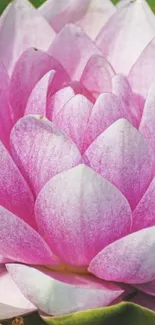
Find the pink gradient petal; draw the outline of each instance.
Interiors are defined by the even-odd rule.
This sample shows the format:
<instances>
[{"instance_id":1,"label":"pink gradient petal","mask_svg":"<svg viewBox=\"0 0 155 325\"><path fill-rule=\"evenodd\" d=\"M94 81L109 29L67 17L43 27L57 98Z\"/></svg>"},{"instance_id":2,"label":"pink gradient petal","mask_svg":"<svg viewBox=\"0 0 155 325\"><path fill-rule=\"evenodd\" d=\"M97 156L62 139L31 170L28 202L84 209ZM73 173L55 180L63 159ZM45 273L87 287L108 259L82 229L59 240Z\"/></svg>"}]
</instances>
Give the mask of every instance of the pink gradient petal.
<instances>
[{"instance_id":1,"label":"pink gradient petal","mask_svg":"<svg viewBox=\"0 0 155 325\"><path fill-rule=\"evenodd\" d=\"M16 264L8 264L7 268L9 272L25 297L31 301L34 305L42 311L48 314L55 315L53 316L64 314L71 313L82 310L99 307L105 306L109 304L121 294L122 290L118 287L116 285L106 284L103 283L103 286L99 288L91 288L91 286L86 288L71 284L71 285L62 282L53 278L34 268L28 266Z\"/></svg>"},{"instance_id":2,"label":"pink gradient petal","mask_svg":"<svg viewBox=\"0 0 155 325\"><path fill-rule=\"evenodd\" d=\"M0 207L0 225L1 223L0 232L0 254L10 259L15 260L19 262L31 264L46 264L55 263L55 259L52 254L49 248L40 235L32 228L22 220L12 213L1 206Z\"/></svg>"},{"instance_id":3,"label":"pink gradient petal","mask_svg":"<svg viewBox=\"0 0 155 325\"><path fill-rule=\"evenodd\" d=\"M83 32L81 28L71 24L65 26L58 34L52 43L49 49L49 54L50 54L61 63L72 79L73 80L80 80L83 71L86 64L90 57L94 54L101 54L101 53L89 37ZM66 44L65 45L62 52L62 44Z\"/></svg>"},{"instance_id":4,"label":"pink gradient petal","mask_svg":"<svg viewBox=\"0 0 155 325\"><path fill-rule=\"evenodd\" d=\"M59 90L58 85L60 88L65 79L67 82L69 79L68 75L62 67L57 61L47 54L41 51L31 48L24 52L16 64L11 78L10 85L10 101L13 109L14 119L15 123L19 118L23 116L25 111L27 102L32 90L36 84L45 74L51 70L57 71L59 79L59 86L57 81L56 83L55 81L54 90L55 91ZM54 78L53 81L54 83Z\"/></svg>"},{"instance_id":5,"label":"pink gradient petal","mask_svg":"<svg viewBox=\"0 0 155 325\"><path fill-rule=\"evenodd\" d=\"M148 282L155 278L155 226L153 226L128 235L116 241L103 249L91 262L89 266L89 271L96 276L105 280L110 281L123 282L132 284Z\"/></svg>"},{"instance_id":6,"label":"pink gradient petal","mask_svg":"<svg viewBox=\"0 0 155 325\"><path fill-rule=\"evenodd\" d=\"M2 25L0 29L0 46L1 50L0 55L0 59L4 64L7 70L11 73L15 64L19 57L26 49L30 47L34 47L38 48L42 50L47 50L53 39L54 39L55 33L50 26L46 21L32 5L26 0L14 0L3 20Z\"/></svg>"},{"instance_id":7,"label":"pink gradient petal","mask_svg":"<svg viewBox=\"0 0 155 325\"><path fill-rule=\"evenodd\" d=\"M35 116L26 116L18 121L14 127L11 133L11 145L14 159L22 173L27 180L34 193L37 194L44 185L51 177L80 163L81 161L81 157L80 153L74 143L69 140L56 126L46 119L42 119L42 117L33 115Z\"/></svg>"},{"instance_id":8,"label":"pink gradient petal","mask_svg":"<svg viewBox=\"0 0 155 325\"><path fill-rule=\"evenodd\" d=\"M134 93L137 94L137 99L139 103L139 105L143 107L145 97L146 98L147 94L152 82L155 77L155 59L154 61L155 53L155 37L147 46L141 54L138 59L134 64L129 73L128 78L129 82Z\"/></svg>"},{"instance_id":9,"label":"pink gradient petal","mask_svg":"<svg viewBox=\"0 0 155 325\"><path fill-rule=\"evenodd\" d=\"M97 55L93 55L88 61L82 74L80 82L85 86L85 88L89 90L95 98L98 97L99 94L103 92L107 92L112 90L112 77L114 76L114 72L112 68L108 62L101 56Z\"/></svg>"},{"instance_id":10,"label":"pink gradient petal","mask_svg":"<svg viewBox=\"0 0 155 325\"><path fill-rule=\"evenodd\" d=\"M26 222L32 226L36 225L33 214L34 202L33 196L31 191L28 185L15 164L11 157L0 141L0 155L1 159L0 178L0 205L1 205L15 214Z\"/></svg>"},{"instance_id":11,"label":"pink gradient petal","mask_svg":"<svg viewBox=\"0 0 155 325\"><path fill-rule=\"evenodd\" d=\"M145 102L144 109L141 121L139 128L140 131L148 141L149 145L150 144L154 151L155 151L155 134L154 130L155 120L155 78L154 81L152 83L150 88Z\"/></svg>"},{"instance_id":12,"label":"pink gradient petal","mask_svg":"<svg viewBox=\"0 0 155 325\"><path fill-rule=\"evenodd\" d=\"M70 86L66 87L65 87L59 90L52 96L50 101L48 102L47 111L47 118L54 121L54 120L56 116L60 111L62 108L67 102L67 101L71 99L75 94L73 90Z\"/></svg>"},{"instance_id":13,"label":"pink gradient petal","mask_svg":"<svg viewBox=\"0 0 155 325\"><path fill-rule=\"evenodd\" d=\"M37 114L41 115L46 116L46 112L47 100L49 83L50 83L54 76L55 72L54 70L47 72L38 82L33 89L28 100L25 111L25 115L32 114Z\"/></svg>"},{"instance_id":14,"label":"pink gradient petal","mask_svg":"<svg viewBox=\"0 0 155 325\"><path fill-rule=\"evenodd\" d=\"M129 121L131 120L130 115L126 107L120 99L111 93L104 93L99 96L94 105L92 111L89 121L87 131L85 137L85 144L84 151L88 148L95 139L113 123L118 120L118 119L123 117L128 119Z\"/></svg>"},{"instance_id":15,"label":"pink gradient petal","mask_svg":"<svg viewBox=\"0 0 155 325\"><path fill-rule=\"evenodd\" d=\"M122 100L126 107L130 118L131 123L136 127L138 127L140 122L141 115L138 107L137 107L134 95L127 79L123 76L119 75L115 75L112 80L112 93L114 94Z\"/></svg>"},{"instance_id":16,"label":"pink gradient petal","mask_svg":"<svg viewBox=\"0 0 155 325\"><path fill-rule=\"evenodd\" d=\"M118 9L114 15L110 18L108 22L101 30L98 35L96 39L96 43L103 55L112 65L116 73L124 74L127 75L133 65L149 42L155 37L155 24L154 15L150 9L146 1L131 1L127 5L123 7Z\"/></svg>"},{"instance_id":17,"label":"pink gradient petal","mask_svg":"<svg viewBox=\"0 0 155 325\"><path fill-rule=\"evenodd\" d=\"M131 210L126 200L116 188L99 175L85 165L80 165L60 174L51 179L45 186L39 194L37 198L35 208L36 218L40 233L48 242L52 250L60 259L69 264L80 266L87 266L91 259L105 246L117 239L125 235L130 231L131 221Z\"/></svg>"},{"instance_id":18,"label":"pink gradient petal","mask_svg":"<svg viewBox=\"0 0 155 325\"><path fill-rule=\"evenodd\" d=\"M39 9L40 12L51 25L56 32L58 32L68 23L75 23L79 25L90 37L94 39L100 29L106 22L109 18L115 11L115 6L108 0L87 0L79 2L79 0L73 0L69 1L63 0L55 1L47 0Z\"/></svg>"},{"instance_id":19,"label":"pink gradient petal","mask_svg":"<svg viewBox=\"0 0 155 325\"><path fill-rule=\"evenodd\" d=\"M0 63L0 139L7 148L9 148L9 137L10 131L13 125L12 120L11 112L11 108L9 102L9 78L5 69L2 63Z\"/></svg>"},{"instance_id":20,"label":"pink gradient petal","mask_svg":"<svg viewBox=\"0 0 155 325\"><path fill-rule=\"evenodd\" d=\"M154 226L155 226L155 178L154 178L144 195L137 206L133 213L133 218L132 231L136 231L147 227Z\"/></svg>"},{"instance_id":21,"label":"pink gradient petal","mask_svg":"<svg viewBox=\"0 0 155 325\"><path fill-rule=\"evenodd\" d=\"M140 132L135 129L126 119L120 119L114 123L99 136L90 146L85 153L84 158L87 164L115 185L125 196L130 204L131 208L134 209L144 194L153 178L155 170L155 162L153 150L149 146L147 142Z\"/></svg>"},{"instance_id":22,"label":"pink gradient petal","mask_svg":"<svg viewBox=\"0 0 155 325\"><path fill-rule=\"evenodd\" d=\"M54 120L54 123L68 135L77 146L79 148L80 152L82 152L84 143L84 139L87 128L88 123L93 105L87 98L82 95L77 95L73 97L72 97L64 106L56 116Z\"/></svg>"},{"instance_id":23,"label":"pink gradient petal","mask_svg":"<svg viewBox=\"0 0 155 325\"><path fill-rule=\"evenodd\" d=\"M15 283L10 275L4 267L2 271L0 274L0 319L12 317L24 314L31 311L35 309L34 305L28 300L25 298ZM9 305L7 310L6 305L7 305ZM15 309L14 309L10 307L15 307ZM6 304L5 305L1 305L4 304Z\"/></svg>"}]
</instances>

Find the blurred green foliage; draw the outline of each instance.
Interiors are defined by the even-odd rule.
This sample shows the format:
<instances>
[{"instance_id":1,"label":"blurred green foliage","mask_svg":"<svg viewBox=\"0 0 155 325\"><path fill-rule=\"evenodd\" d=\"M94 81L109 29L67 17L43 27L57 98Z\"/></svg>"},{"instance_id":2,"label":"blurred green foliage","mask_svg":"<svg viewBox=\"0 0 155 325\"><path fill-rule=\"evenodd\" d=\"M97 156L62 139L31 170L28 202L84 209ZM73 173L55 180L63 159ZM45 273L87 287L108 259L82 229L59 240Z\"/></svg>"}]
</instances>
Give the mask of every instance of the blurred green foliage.
<instances>
[{"instance_id":1,"label":"blurred green foliage","mask_svg":"<svg viewBox=\"0 0 155 325\"><path fill-rule=\"evenodd\" d=\"M9 0L0 0L0 15L2 12L8 4L11 1ZM46 1L47 0L29 0L37 7L39 7L42 3ZM155 12L155 0L147 0L153 11ZM114 4L118 3L119 0L111 0ZM56 0L54 1L58 1L60 0Z\"/></svg>"},{"instance_id":2,"label":"blurred green foliage","mask_svg":"<svg viewBox=\"0 0 155 325\"><path fill-rule=\"evenodd\" d=\"M154 12L155 12L155 0L147 0L148 3ZM110 0L115 4L117 4L119 1L120 0Z\"/></svg>"}]
</instances>

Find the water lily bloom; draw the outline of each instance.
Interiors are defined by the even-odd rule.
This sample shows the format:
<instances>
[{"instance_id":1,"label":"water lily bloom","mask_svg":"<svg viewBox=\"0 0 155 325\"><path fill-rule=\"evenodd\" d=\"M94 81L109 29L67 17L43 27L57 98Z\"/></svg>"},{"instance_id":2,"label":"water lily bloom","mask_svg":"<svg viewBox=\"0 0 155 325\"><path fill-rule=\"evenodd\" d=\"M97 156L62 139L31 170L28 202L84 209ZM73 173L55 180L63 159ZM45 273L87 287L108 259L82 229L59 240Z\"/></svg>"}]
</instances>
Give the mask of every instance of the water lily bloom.
<instances>
[{"instance_id":1,"label":"water lily bloom","mask_svg":"<svg viewBox=\"0 0 155 325\"><path fill-rule=\"evenodd\" d=\"M25 1L15 0L1 16L0 27L0 165L0 303L30 310L36 308L47 314L58 315L85 309L106 306L124 300L130 300L152 309L155 309L155 177L155 139L154 132L155 78L154 73L155 61L154 16L145 1L122 1L116 10L108 1L86 1L84 7L81 3L77 12L78 1L48 1L38 11ZM103 23L110 17L110 11L113 15L101 29L101 14L103 10ZM102 10L98 13L98 5Z\"/></svg>"}]
</instances>

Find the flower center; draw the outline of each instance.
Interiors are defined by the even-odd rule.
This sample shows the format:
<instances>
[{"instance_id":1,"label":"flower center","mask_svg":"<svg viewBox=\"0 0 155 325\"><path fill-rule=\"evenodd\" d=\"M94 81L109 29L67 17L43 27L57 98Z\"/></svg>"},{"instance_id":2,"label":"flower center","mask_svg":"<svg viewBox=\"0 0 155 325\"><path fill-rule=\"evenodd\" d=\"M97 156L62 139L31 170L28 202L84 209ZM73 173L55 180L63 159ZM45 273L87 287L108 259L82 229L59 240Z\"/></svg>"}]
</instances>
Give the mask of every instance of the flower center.
<instances>
[{"instance_id":1,"label":"flower center","mask_svg":"<svg viewBox=\"0 0 155 325\"><path fill-rule=\"evenodd\" d=\"M72 273L77 274L81 274L86 275L90 274L87 269L87 267L79 267L66 264L61 263L61 264L55 266L47 265L45 268L51 271L56 272L60 272L70 274Z\"/></svg>"}]
</instances>

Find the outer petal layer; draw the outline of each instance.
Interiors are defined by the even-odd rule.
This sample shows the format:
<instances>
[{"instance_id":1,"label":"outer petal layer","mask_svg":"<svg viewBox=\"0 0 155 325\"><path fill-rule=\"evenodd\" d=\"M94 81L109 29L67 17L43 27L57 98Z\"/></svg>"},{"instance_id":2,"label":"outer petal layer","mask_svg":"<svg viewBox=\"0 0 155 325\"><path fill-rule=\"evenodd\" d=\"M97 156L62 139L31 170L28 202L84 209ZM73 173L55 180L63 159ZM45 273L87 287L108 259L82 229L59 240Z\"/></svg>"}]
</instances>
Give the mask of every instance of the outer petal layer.
<instances>
[{"instance_id":1,"label":"outer petal layer","mask_svg":"<svg viewBox=\"0 0 155 325\"><path fill-rule=\"evenodd\" d=\"M55 315L65 314L74 312L86 309L104 306L109 304L121 294L122 290L115 286L112 289L111 285L108 285L99 289L89 288L83 288L76 285L71 285L58 281L36 269L27 266L14 264L8 264L7 268L12 277L19 287L22 293L38 308L44 312L48 314Z\"/></svg>"},{"instance_id":2,"label":"outer petal layer","mask_svg":"<svg viewBox=\"0 0 155 325\"><path fill-rule=\"evenodd\" d=\"M144 283L153 280L155 277L155 226L144 229L129 235L116 241L103 249L91 262L88 270L98 277L108 281L115 281L129 283L133 284L140 283Z\"/></svg>"},{"instance_id":3,"label":"outer petal layer","mask_svg":"<svg viewBox=\"0 0 155 325\"><path fill-rule=\"evenodd\" d=\"M58 175L50 180L40 192L36 202L36 219L41 233L46 239L54 253L62 260L66 263L78 266L87 266L91 259L105 246L111 242L125 235L130 231L131 221L131 213L130 208L126 200L117 189L92 170L84 165L81 165L76 167Z\"/></svg>"},{"instance_id":4,"label":"outer petal layer","mask_svg":"<svg viewBox=\"0 0 155 325\"><path fill-rule=\"evenodd\" d=\"M131 1L125 6L123 6L117 10L115 14L111 17L106 25L102 28L97 37L96 43L103 55L112 65L117 74L118 73L127 75L133 65L149 42L155 37L155 24L154 15L150 9L146 1Z\"/></svg>"},{"instance_id":5,"label":"outer petal layer","mask_svg":"<svg viewBox=\"0 0 155 325\"><path fill-rule=\"evenodd\" d=\"M4 267L0 272L0 319L12 317L15 316L13 317L17 316L17 312L15 315L12 314L10 310L12 308L8 308L8 310L4 309L2 309L2 307L1 303L15 307L21 309L19 312L19 315L21 315L23 310L22 310L23 308L25 313L27 312L35 309L34 305L28 300L23 296L18 287L13 280L10 275ZM6 313L7 310L7 314ZM4 316L5 314L5 318Z\"/></svg>"},{"instance_id":6,"label":"outer petal layer","mask_svg":"<svg viewBox=\"0 0 155 325\"><path fill-rule=\"evenodd\" d=\"M0 164L0 204L6 208L31 225L35 225L35 220L33 219L33 215L34 201L32 193L28 185L15 164L11 157L0 141L0 155L1 159Z\"/></svg>"},{"instance_id":7,"label":"outer petal layer","mask_svg":"<svg viewBox=\"0 0 155 325\"><path fill-rule=\"evenodd\" d=\"M0 55L0 60L4 63L6 68L11 72L15 63L24 50L32 46L43 50L47 50L53 39L55 34L51 27L31 4L26 0L15 0L9 8L5 17L2 22L2 25L0 31L0 46L1 50Z\"/></svg>"},{"instance_id":8,"label":"outer petal layer","mask_svg":"<svg viewBox=\"0 0 155 325\"><path fill-rule=\"evenodd\" d=\"M1 206L0 207L0 225L1 223L0 232L0 254L6 257L19 262L31 264L49 264L55 261L49 248L39 234L32 228L19 218Z\"/></svg>"}]
</instances>

